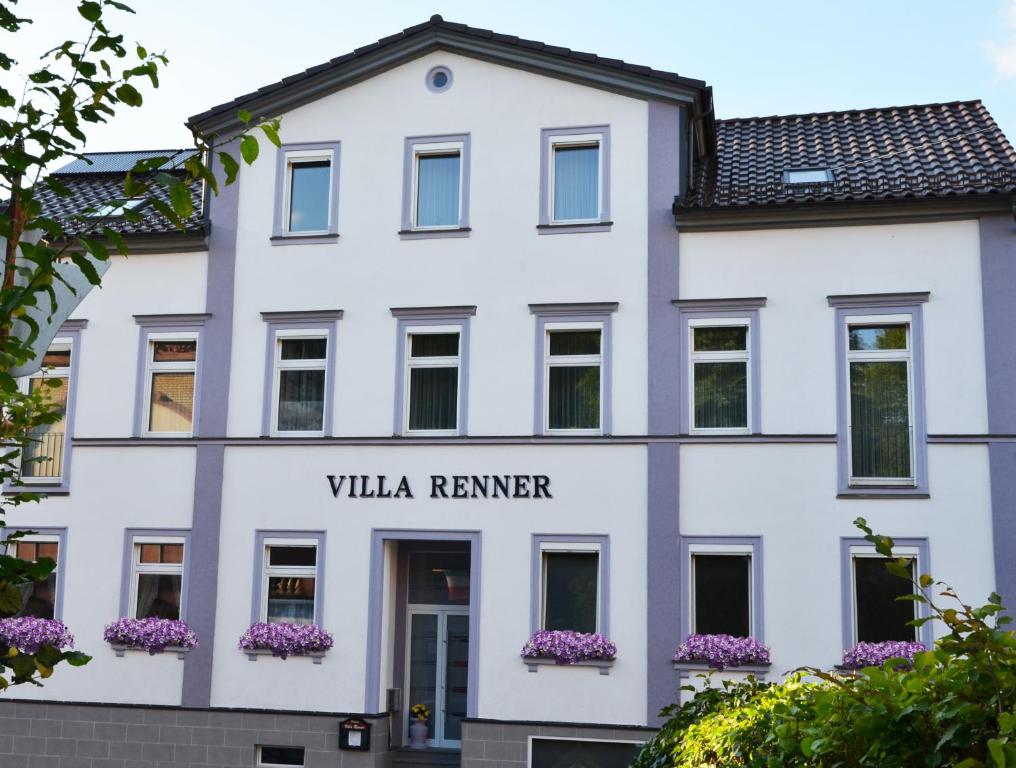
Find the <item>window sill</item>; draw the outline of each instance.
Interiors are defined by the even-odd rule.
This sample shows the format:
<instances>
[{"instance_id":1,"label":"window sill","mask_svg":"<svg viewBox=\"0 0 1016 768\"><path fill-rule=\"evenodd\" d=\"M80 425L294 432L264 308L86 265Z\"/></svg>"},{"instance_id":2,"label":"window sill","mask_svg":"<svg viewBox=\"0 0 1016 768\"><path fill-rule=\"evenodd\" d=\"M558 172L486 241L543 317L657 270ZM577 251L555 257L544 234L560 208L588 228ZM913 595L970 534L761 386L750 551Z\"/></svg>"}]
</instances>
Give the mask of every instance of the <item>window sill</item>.
<instances>
[{"instance_id":1,"label":"window sill","mask_svg":"<svg viewBox=\"0 0 1016 768\"><path fill-rule=\"evenodd\" d=\"M846 488L840 488L837 494L837 498L844 499L859 499L888 498L911 499L929 499L930 495L927 490L916 486L850 486Z\"/></svg>"},{"instance_id":2,"label":"window sill","mask_svg":"<svg viewBox=\"0 0 1016 768\"><path fill-rule=\"evenodd\" d=\"M330 234L294 235L274 235L270 237L270 241L273 246L282 245L311 244L327 244L336 243L340 237L338 233Z\"/></svg>"},{"instance_id":3,"label":"window sill","mask_svg":"<svg viewBox=\"0 0 1016 768\"><path fill-rule=\"evenodd\" d=\"M527 667L529 672L534 673L538 672L540 666L573 667L591 667L598 668L600 675L609 675L612 667L614 666L615 660L590 660L580 661L569 664L560 664L555 659L547 658L531 658L523 657L522 660Z\"/></svg>"},{"instance_id":4,"label":"window sill","mask_svg":"<svg viewBox=\"0 0 1016 768\"><path fill-rule=\"evenodd\" d=\"M2 491L3 495L12 495L22 493L39 493L47 495L69 495L70 491L69 486L65 484L61 479L54 479L43 482L28 482L12 483L5 486Z\"/></svg>"},{"instance_id":5,"label":"window sill","mask_svg":"<svg viewBox=\"0 0 1016 768\"><path fill-rule=\"evenodd\" d=\"M326 653L325 651L313 651L305 653L295 654L291 654L284 659L279 656L275 656L271 650L265 649L255 649L251 650L245 649L242 652L246 654L249 661L256 662L260 656L268 656L285 660L293 658L304 658L308 657L312 659L314 664L320 665Z\"/></svg>"},{"instance_id":6,"label":"window sill","mask_svg":"<svg viewBox=\"0 0 1016 768\"><path fill-rule=\"evenodd\" d=\"M110 644L110 648L115 652L116 657L123 658L126 652L133 652L144 653L148 655L163 655L161 654L151 654L147 649L117 644ZM163 653L170 654L175 653L178 659L183 660L187 654L192 649L173 646L167 646Z\"/></svg>"},{"instance_id":7,"label":"window sill","mask_svg":"<svg viewBox=\"0 0 1016 768\"><path fill-rule=\"evenodd\" d=\"M584 233L607 232L611 231L614 221L603 221L599 222L576 223L572 224L565 223L545 224L536 225L537 233L541 235L577 233Z\"/></svg>"},{"instance_id":8,"label":"window sill","mask_svg":"<svg viewBox=\"0 0 1016 768\"><path fill-rule=\"evenodd\" d=\"M769 672L771 665L767 664L741 665L720 670L710 666L704 662L683 662L673 661L673 668L678 671L699 672L707 672L726 673L730 672L739 673L750 673L766 675Z\"/></svg>"},{"instance_id":9,"label":"window sill","mask_svg":"<svg viewBox=\"0 0 1016 768\"><path fill-rule=\"evenodd\" d=\"M470 237L471 227L458 227L460 228L405 230L400 230L398 234L401 240L411 240Z\"/></svg>"}]
</instances>

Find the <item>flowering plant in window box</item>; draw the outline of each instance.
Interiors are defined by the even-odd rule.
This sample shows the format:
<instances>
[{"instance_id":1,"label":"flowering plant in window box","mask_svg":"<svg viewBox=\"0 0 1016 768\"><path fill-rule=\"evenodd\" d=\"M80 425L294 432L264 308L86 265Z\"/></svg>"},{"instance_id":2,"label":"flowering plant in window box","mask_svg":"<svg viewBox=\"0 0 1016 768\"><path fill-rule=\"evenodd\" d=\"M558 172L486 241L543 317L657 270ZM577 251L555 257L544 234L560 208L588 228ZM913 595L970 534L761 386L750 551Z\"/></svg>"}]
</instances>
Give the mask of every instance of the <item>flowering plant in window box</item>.
<instances>
[{"instance_id":1,"label":"flowering plant in window box","mask_svg":"<svg viewBox=\"0 0 1016 768\"><path fill-rule=\"evenodd\" d=\"M907 669L912 663L916 654L926 650L925 644L917 641L883 641L881 642L860 642L843 652L843 660L841 668L849 670L857 670L871 666L880 667L887 661L891 659L902 659L907 663L899 665L896 669Z\"/></svg>"},{"instance_id":2,"label":"flowering plant in window box","mask_svg":"<svg viewBox=\"0 0 1016 768\"><path fill-rule=\"evenodd\" d=\"M74 648L74 638L61 621L26 616L0 619L0 643L26 654L35 654L43 647L51 647L58 650L65 648Z\"/></svg>"},{"instance_id":3,"label":"flowering plant in window box","mask_svg":"<svg viewBox=\"0 0 1016 768\"><path fill-rule=\"evenodd\" d=\"M290 656L310 656L315 658L315 663L320 663L320 659L333 645L333 636L316 624L272 623L254 623L240 638L238 647L248 653L248 657L255 661L259 653L266 653L285 659Z\"/></svg>"},{"instance_id":4,"label":"flowering plant in window box","mask_svg":"<svg viewBox=\"0 0 1016 768\"><path fill-rule=\"evenodd\" d=\"M198 646L198 637L185 621L157 618L134 619L130 618L121 618L105 627L103 637L121 657L125 650L145 650L151 655L162 653L168 649L180 653Z\"/></svg>"},{"instance_id":5,"label":"flowering plant in window box","mask_svg":"<svg viewBox=\"0 0 1016 768\"><path fill-rule=\"evenodd\" d=\"M606 661L613 661L618 653L615 644L605 637L597 633L584 633L568 630L539 630L527 641L522 650L521 655L524 659L550 659L561 666L585 662Z\"/></svg>"},{"instance_id":6,"label":"flowering plant in window box","mask_svg":"<svg viewBox=\"0 0 1016 768\"><path fill-rule=\"evenodd\" d=\"M692 634L678 646L673 657L673 662L692 663L703 663L716 670L724 670L730 668L757 665L765 665L770 663L770 649L751 637L736 637L725 634Z\"/></svg>"}]
</instances>

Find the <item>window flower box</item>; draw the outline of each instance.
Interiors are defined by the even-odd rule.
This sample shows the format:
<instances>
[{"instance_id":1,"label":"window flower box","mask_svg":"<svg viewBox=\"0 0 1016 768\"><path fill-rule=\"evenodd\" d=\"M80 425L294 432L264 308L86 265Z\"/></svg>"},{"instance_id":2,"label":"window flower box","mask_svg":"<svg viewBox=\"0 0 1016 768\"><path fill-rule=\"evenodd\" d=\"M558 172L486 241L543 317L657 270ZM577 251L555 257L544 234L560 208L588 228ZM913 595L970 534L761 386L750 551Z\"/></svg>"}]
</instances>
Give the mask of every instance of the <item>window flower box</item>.
<instances>
[{"instance_id":1,"label":"window flower box","mask_svg":"<svg viewBox=\"0 0 1016 768\"><path fill-rule=\"evenodd\" d=\"M770 652L768 647L751 637L736 637L724 634L693 634L677 647L673 657L674 665L701 664L708 668L719 671L735 668L742 669L749 667L767 666L770 662Z\"/></svg>"},{"instance_id":2,"label":"window flower box","mask_svg":"<svg viewBox=\"0 0 1016 768\"><path fill-rule=\"evenodd\" d=\"M609 674L609 670L615 660L617 651L616 646L608 639L598 633L583 633L565 630L541 630L532 635L523 648L521 655L530 672L536 672L541 665L589 666L598 668L601 675Z\"/></svg>"},{"instance_id":3,"label":"window flower box","mask_svg":"<svg viewBox=\"0 0 1016 768\"><path fill-rule=\"evenodd\" d=\"M333 636L316 624L268 623L254 623L239 639L239 648L246 653L250 661L256 661L260 655L270 655L284 659L290 656L308 656L314 659L314 663L319 664L324 655L333 645Z\"/></svg>"},{"instance_id":4,"label":"window flower box","mask_svg":"<svg viewBox=\"0 0 1016 768\"><path fill-rule=\"evenodd\" d=\"M57 650L74 647L74 638L61 621L26 616L0 619L0 644L27 654L35 654L43 647L51 647Z\"/></svg>"},{"instance_id":5,"label":"window flower box","mask_svg":"<svg viewBox=\"0 0 1016 768\"><path fill-rule=\"evenodd\" d=\"M900 666L904 668L909 667L917 653L927 650L923 643L916 641L885 641L876 643L866 642L860 642L843 652L843 662L836 667L842 670L853 671L872 666L881 666L890 659L903 659L908 663Z\"/></svg>"},{"instance_id":6,"label":"window flower box","mask_svg":"<svg viewBox=\"0 0 1016 768\"><path fill-rule=\"evenodd\" d=\"M121 618L105 627L103 636L119 658L127 651L144 651L152 655L170 651L182 659L185 653L198 645L198 638L186 622L179 620L152 618L139 619Z\"/></svg>"}]
</instances>

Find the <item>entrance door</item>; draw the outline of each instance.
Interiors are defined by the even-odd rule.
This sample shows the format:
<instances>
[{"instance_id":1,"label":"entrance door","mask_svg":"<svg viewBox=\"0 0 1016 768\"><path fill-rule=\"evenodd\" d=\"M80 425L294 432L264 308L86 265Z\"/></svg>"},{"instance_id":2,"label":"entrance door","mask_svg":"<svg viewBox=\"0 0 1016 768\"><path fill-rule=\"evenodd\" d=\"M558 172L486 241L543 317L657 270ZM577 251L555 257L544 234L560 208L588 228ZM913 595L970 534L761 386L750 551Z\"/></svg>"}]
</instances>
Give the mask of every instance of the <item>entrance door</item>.
<instances>
[{"instance_id":1,"label":"entrance door","mask_svg":"<svg viewBox=\"0 0 1016 768\"><path fill-rule=\"evenodd\" d=\"M461 723L466 714L468 689L470 561L469 550L457 548L411 550L408 554L407 568L408 574L406 613L405 697L403 708L405 712L404 732L408 740L409 708L416 704L425 704L431 712L428 724L428 742L432 747L457 748L461 746Z\"/></svg>"}]
</instances>

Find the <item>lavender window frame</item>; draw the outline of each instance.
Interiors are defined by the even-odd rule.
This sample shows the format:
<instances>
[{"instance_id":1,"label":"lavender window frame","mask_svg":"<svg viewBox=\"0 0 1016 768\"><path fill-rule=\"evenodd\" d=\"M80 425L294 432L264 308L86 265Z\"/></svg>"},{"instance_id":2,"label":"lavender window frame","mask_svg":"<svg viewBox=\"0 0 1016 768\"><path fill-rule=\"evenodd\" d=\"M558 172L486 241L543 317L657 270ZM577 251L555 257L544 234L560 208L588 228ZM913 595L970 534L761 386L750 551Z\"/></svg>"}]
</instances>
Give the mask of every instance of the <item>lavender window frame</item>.
<instances>
[{"instance_id":1,"label":"lavender window frame","mask_svg":"<svg viewBox=\"0 0 1016 768\"><path fill-rule=\"evenodd\" d=\"M138 365L136 378L135 405L133 425L133 436L155 441L170 439L181 439L178 433L167 433L164 437L157 433L150 433L144 428L149 405L146 401L149 339L152 334L197 334L197 350L195 364L194 397L191 437L199 437L201 386L204 350L204 327L211 314L205 313L189 314L143 315L134 315L135 322L139 327Z\"/></svg>"},{"instance_id":2,"label":"lavender window frame","mask_svg":"<svg viewBox=\"0 0 1016 768\"><path fill-rule=\"evenodd\" d=\"M41 526L8 526L0 531L0 544L5 544L12 533L31 531L39 536L56 537L58 541L58 556L56 562L57 582L56 595L54 601L54 620L63 621L63 608L65 587L67 532L67 527ZM34 537L29 536L25 541L32 542Z\"/></svg>"},{"instance_id":3,"label":"lavender window frame","mask_svg":"<svg viewBox=\"0 0 1016 768\"><path fill-rule=\"evenodd\" d=\"M854 645L855 630L854 619L854 596L855 592L852 547L863 547L875 553L875 546L862 537L841 537L841 606L842 638L843 650L847 650ZM930 573L929 543L927 538L893 538L894 546L917 549L916 575ZM928 621L918 628L914 635L929 649L933 648L933 631L932 622ZM917 617L922 618L931 617L930 609L927 604L915 603Z\"/></svg>"},{"instance_id":4,"label":"lavender window frame","mask_svg":"<svg viewBox=\"0 0 1016 768\"><path fill-rule=\"evenodd\" d=\"M404 240L468 237L471 230L469 222L469 212L471 152L471 137L469 133L440 135L405 137L404 149L401 228L398 235ZM414 193L413 187L416 176L416 155L417 147L444 143L460 143L460 215L457 227L434 228L417 228L414 223L413 207Z\"/></svg>"},{"instance_id":5,"label":"lavender window frame","mask_svg":"<svg viewBox=\"0 0 1016 768\"><path fill-rule=\"evenodd\" d=\"M679 393L680 427L682 434L691 434L691 399L693 392L691 356L690 331L692 321L715 319L745 319L749 328L748 353L748 373L749 419L747 433L761 435L761 338L760 309L766 306L767 297L747 297L749 298L674 300L673 304L678 308L680 329L678 354L680 362ZM694 434L730 434L732 431L697 428Z\"/></svg>"},{"instance_id":6,"label":"lavender window frame","mask_svg":"<svg viewBox=\"0 0 1016 768\"><path fill-rule=\"evenodd\" d=\"M693 604L692 593L692 558L694 547L704 545L712 546L751 547L751 611L750 624L751 636L762 644L765 640L763 542L762 536L681 536L680 541L681 577L684 605L681 611L679 629L682 643L691 633Z\"/></svg>"},{"instance_id":7,"label":"lavender window frame","mask_svg":"<svg viewBox=\"0 0 1016 768\"><path fill-rule=\"evenodd\" d=\"M845 295L827 296L828 303L835 311L836 392L837 404L837 454L838 496L843 498L856 497L868 498L879 497L923 498L929 495L924 353L923 305L929 301L930 292ZM852 485L850 476L848 420L849 410L849 372L847 364L847 318L884 315L910 315L911 356L913 391L912 390L914 477L914 484L880 485Z\"/></svg>"},{"instance_id":8,"label":"lavender window frame","mask_svg":"<svg viewBox=\"0 0 1016 768\"><path fill-rule=\"evenodd\" d=\"M602 328L601 345L601 414L600 435L610 435L612 428L612 318L620 305L616 302L599 302L593 303L543 304L529 304L530 313L535 317L535 356L534 435L567 434L569 430L548 430L545 426L547 417L544 397L546 384L544 350L548 324L589 323L600 323Z\"/></svg>"},{"instance_id":9,"label":"lavender window frame","mask_svg":"<svg viewBox=\"0 0 1016 768\"><path fill-rule=\"evenodd\" d=\"M540 134L540 177L539 212L537 230L538 234L557 234L591 232L608 232L612 229L610 184L611 178L610 125L594 125L558 128L542 128ZM551 209L553 191L550 187L551 180L552 146L556 138L564 136L599 134L600 166L600 208L598 221L575 223L553 221Z\"/></svg>"},{"instance_id":10,"label":"lavender window frame","mask_svg":"<svg viewBox=\"0 0 1016 768\"><path fill-rule=\"evenodd\" d=\"M273 245L334 243L339 237L339 186L341 141L332 141L282 144L276 152L276 174L274 198L273 225L271 240ZM331 153L330 177L329 224L327 231L323 233L303 234L289 232L286 220L288 212L287 175L290 152L319 152L323 155Z\"/></svg>"},{"instance_id":11,"label":"lavender window frame","mask_svg":"<svg viewBox=\"0 0 1016 768\"><path fill-rule=\"evenodd\" d=\"M543 608L543 561L542 554L544 544L598 544L599 589L597 611L597 632L608 639L610 634L610 536L605 534L532 534L530 597L530 633L534 634L541 629Z\"/></svg>"},{"instance_id":12,"label":"lavender window frame","mask_svg":"<svg viewBox=\"0 0 1016 768\"><path fill-rule=\"evenodd\" d=\"M47 478L34 479L28 483L13 481L6 482L2 492L7 494L39 491L47 495L68 495L70 491L71 462L73 446L74 418L76 409L77 385L81 344L81 331L87 327L88 320L66 320L54 337L54 341L59 338L69 338L71 342L71 360L65 417L65 432L62 462L62 471L58 482L46 482Z\"/></svg>"},{"instance_id":13,"label":"lavender window frame","mask_svg":"<svg viewBox=\"0 0 1016 768\"><path fill-rule=\"evenodd\" d=\"M124 534L121 587L119 609L121 618L135 618L128 615L133 588L133 555L135 539L141 537L165 539L182 539L184 544L184 556L181 586L180 620L186 621L187 601L190 574L191 552L191 529L178 528L168 529L126 528Z\"/></svg>"},{"instance_id":14,"label":"lavender window frame","mask_svg":"<svg viewBox=\"0 0 1016 768\"><path fill-rule=\"evenodd\" d=\"M407 334L409 328L423 326L456 326L460 328L459 354L458 409L455 437L468 434L468 416L470 321L476 312L476 305L411 308L390 308L392 315L397 321L395 386L393 436L414 436L405 427L405 411Z\"/></svg>"},{"instance_id":15,"label":"lavender window frame","mask_svg":"<svg viewBox=\"0 0 1016 768\"><path fill-rule=\"evenodd\" d=\"M324 408L322 423L322 436L328 437L334 435L334 396L337 353L336 348L339 321L343 316L343 309L318 311L262 312L261 316L266 325L266 357L262 422L262 437L289 437L284 433L277 433L273 424L274 399L277 394L275 390L275 351L278 331L326 330L326 350Z\"/></svg>"},{"instance_id":16,"label":"lavender window frame","mask_svg":"<svg viewBox=\"0 0 1016 768\"><path fill-rule=\"evenodd\" d=\"M325 596L326 534L325 530L283 530L255 529L254 567L252 591L251 624L262 622L261 609L265 571L265 552L267 539L288 539L317 540L314 610L314 623L323 627L324 594Z\"/></svg>"}]
</instances>

